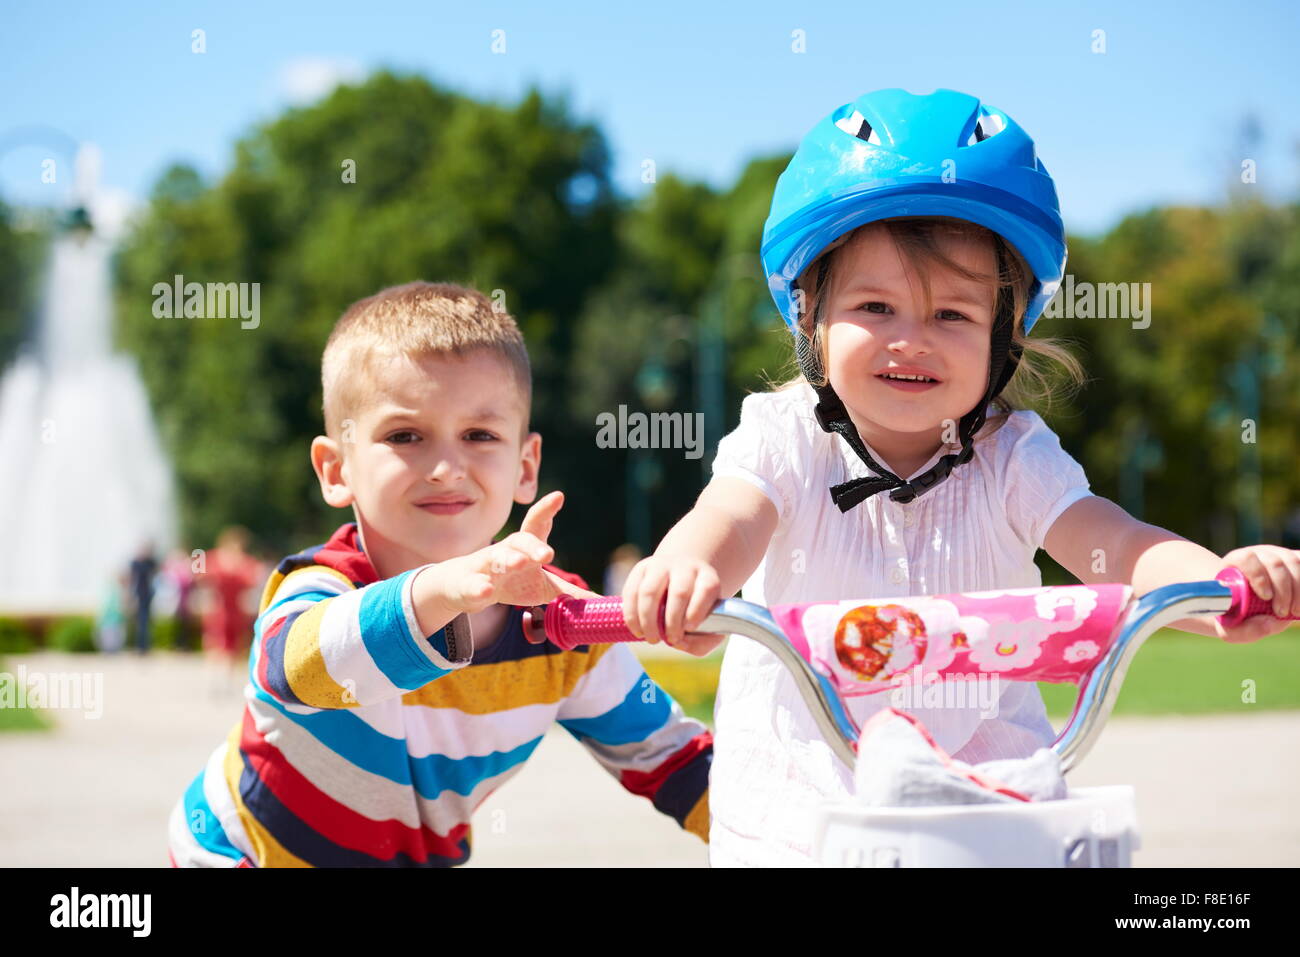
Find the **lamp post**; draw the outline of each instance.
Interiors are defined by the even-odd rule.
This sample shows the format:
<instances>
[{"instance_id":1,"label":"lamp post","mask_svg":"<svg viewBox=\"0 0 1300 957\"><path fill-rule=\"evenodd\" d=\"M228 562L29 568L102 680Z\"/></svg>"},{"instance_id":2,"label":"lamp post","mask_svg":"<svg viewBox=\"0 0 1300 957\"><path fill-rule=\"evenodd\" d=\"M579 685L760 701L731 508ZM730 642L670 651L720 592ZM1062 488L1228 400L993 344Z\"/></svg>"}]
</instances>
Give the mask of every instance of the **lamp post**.
<instances>
[{"instance_id":1,"label":"lamp post","mask_svg":"<svg viewBox=\"0 0 1300 957\"><path fill-rule=\"evenodd\" d=\"M1231 364L1225 377L1230 398L1218 400L1211 409L1212 420L1219 427L1228 421L1240 444L1238 455L1238 475L1233 487L1233 504L1236 517L1235 546L1260 542L1263 535L1262 508L1262 471L1258 445L1261 428L1261 378L1276 378L1285 371L1284 355L1290 344L1284 324L1274 314L1265 314L1262 321L1261 337L1244 341L1237 360ZM1252 428L1251 441L1246 441L1245 432L1248 422Z\"/></svg>"},{"instance_id":2,"label":"lamp post","mask_svg":"<svg viewBox=\"0 0 1300 957\"><path fill-rule=\"evenodd\" d=\"M1243 347L1243 356L1232 366L1231 381L1239 417L1238 426L1244 430L1247 421L1253 424L1251 441L1241 440L1239 454L1239 475L1236 489L1237 525L1238 544L1259 542L1261 532L1260 510L1261 484L1258 449L1259 415L1259 398L1258 379L1260 370L1259 351L1254 342Z\"/></svg>"},{"instance_id":3,"label":"lamp post","mask_svg":"<svg viewBox=\"0 0 1300 957\"><path fill-rule=\"evenodd\" d=\"M702 413L703 431L703 453L700 460L702 472L702 484L706 484L710 478L713 454L719 440L725 389L725 341L723 335L723 310L725 293L715 289L707 293L702 301L700 318L696 330L695 393L697 410Z\"/></svg>"},{"instance_id":4,"label":"lamp post","mask_svg":"<svg viewBox=\"0 0 1300 957\"><path fill-rule=\"evenodd\" d=\"M625 515L626 540L637 546L644 555L653 551L650 496L662 481L662 466L651 450L637 447L629 448L625 479L626 496ZM662 341L641 364L632 383L643 407L660 411L670 405L676 391L670 374L661 355Z\"/></svg>"},{"instance_id":5,"label":"lamp post","mask_svg":"<svg viewBox=\"0 0 1300 957\"><path fill-rule=\"evenodd\" d=\"M1145 506L1145 476L1149 471L1160 467L1164 461L1163 449L1158 440L1150 434L1145 417L1140 416L1131 422L1126 430L1128 453L1120 473L1120 497L1124 508L1140 520L1144 520Z\"/></svg>"}]
</instances>

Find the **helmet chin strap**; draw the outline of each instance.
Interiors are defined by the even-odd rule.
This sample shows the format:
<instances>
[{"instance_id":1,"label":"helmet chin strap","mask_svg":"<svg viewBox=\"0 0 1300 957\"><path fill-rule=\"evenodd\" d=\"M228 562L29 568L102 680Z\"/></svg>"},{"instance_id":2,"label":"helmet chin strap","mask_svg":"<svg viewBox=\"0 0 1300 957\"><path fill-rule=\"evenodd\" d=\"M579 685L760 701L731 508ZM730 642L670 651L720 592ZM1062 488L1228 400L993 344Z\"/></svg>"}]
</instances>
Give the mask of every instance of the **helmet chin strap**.
<instances>
[{"instance_id":1,"label":"helmet chin strap","mask_svg":"<svg viewBox=\"0 0 1300 957\"><path fill-rule=\"evenodd\" d=\"M1009 295L1004 291L999 296L997 319L991 335L989 380L982 400L961 419L959 430L961 452L945 454L926 472L910 480L904 480L877 462L866 448L842 401L828 380L824 386L812 386L820 399L814 411L822 430L838 433L858 456L877 475L851 480L831 487L829 491L835 504L843 514L879 492L889 491L891 500L903 503L911 502L947 478L956 467L969 461L973 456L974 437L986 421L987 406L1003 389L1015 371L1021 356L1021 348L1011 349L1013 311ZM810 382L819 377L808 373L817 367L806 338L801 335L797 340L796 351L800 367Z\"/></svg>"}]
</instances>

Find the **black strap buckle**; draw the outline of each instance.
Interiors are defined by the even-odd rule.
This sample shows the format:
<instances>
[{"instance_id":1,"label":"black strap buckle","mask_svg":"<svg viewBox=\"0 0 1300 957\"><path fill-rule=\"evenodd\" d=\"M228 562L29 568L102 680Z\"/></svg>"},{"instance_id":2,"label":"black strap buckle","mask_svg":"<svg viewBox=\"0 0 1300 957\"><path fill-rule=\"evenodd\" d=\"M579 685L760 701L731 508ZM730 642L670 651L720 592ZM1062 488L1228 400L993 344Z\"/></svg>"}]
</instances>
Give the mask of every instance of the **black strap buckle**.
<instances>
[{"instance_id":1,"label":"black strap buckle","mask_svg":"<svg viewBox=\"0 0 1300 957\"><path fill-rule=\"evenodd\" d=\"M830 417L833 413L828 412L824 401L819 401L814 408L814 414L821 428L826 432L830 433L835 431L832 425L832 420Z\"/></svg>"},{"instance_id":2,"label":"black strap buckle","mask_svg":"<svg viewBox=\"0 0 1300 957\"><path fill-rule=\"evenodd\" d=\"M908 481L901 485L890 491L890 500L904 504L909 503L918 497L918 493L914 487L912 482Z\"/></svg>"}]
</instances>

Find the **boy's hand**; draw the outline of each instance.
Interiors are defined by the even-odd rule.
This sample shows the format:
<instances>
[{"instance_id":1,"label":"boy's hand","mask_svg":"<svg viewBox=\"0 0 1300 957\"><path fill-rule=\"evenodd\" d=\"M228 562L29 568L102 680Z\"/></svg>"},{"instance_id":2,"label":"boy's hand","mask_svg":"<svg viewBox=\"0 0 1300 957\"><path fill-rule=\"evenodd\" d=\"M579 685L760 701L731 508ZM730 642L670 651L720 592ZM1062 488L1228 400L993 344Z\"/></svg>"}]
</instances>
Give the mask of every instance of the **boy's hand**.
<instances>
[{"instance_id":1,"label":"boy's hand","mask_svg":"<svg viewBox=\"0 0 1300 957\"><path fill-rule=\"evenodd\" d=\"M521 530L479 551L442 562L429 568L436 574L445 601L457 611L472 614L494 604L529 606L546 603L562 594L589 598L598 596L545 571L541 566L553 560L554 552L547 542L554 516L563 505L563 493L557 490L543 497L530 508L521 525Z\"/></svg>"},{"instance_id":2,"label":"boy's hand","mask_svg":"<svg viewBox=\"0 0 1300 957\"><path fill-rule=\"evenodd\" d=\"M1260 615L1247 619L1236 627L1225 629L1215 618L1214 625L1219 637L1228 642L1239 643L1252 642L1287 629L1291 623L1280 618L1300 615L1300 552L1272 545L1258 545L1231 551L1224 556L1224 567L1235 567L1241 570L1259 598L1273 601L1273 615Z\"/></svg>"},{"instance_id":3,"label":"boy's hand","mask_svg":"<svg viewBox=\"0 0 1300 957\"><path fill-rule=\"evenodd\" d=\"M707 655L727 637L722 634L691 634L709 614L719 599L720 582L716 571L707 563L690 558L672 560L651 556L635 565L625 582L622 596L624 621L631 632L652 644L664 640L671 646L697 656Z\"/></svg>"}]
</instances>

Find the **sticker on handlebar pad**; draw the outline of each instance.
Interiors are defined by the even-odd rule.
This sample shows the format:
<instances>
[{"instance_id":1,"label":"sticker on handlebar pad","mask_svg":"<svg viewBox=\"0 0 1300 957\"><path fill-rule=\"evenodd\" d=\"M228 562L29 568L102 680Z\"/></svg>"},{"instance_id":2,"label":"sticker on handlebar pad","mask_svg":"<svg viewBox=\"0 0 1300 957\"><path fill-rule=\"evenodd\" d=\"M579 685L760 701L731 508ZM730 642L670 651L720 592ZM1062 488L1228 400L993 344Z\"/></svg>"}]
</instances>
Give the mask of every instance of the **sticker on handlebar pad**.
<instances>
[{"instance_id":1,"label":"sticker on handlebar pad","mask_svg":"<svg viewBox=\"0 0 1300 957\"><path fill-rule=\"evenodd\" d=\"M866 601L823 602L773 608L773 616L812 665L831 680L842 695L872 694L931 676L971 676L988 673L1012 680L1080 683L1110 646L1132 591L1128 585L1080 585L967 593L930 597L906 597Z\"/></svg>"}]
</instances>

